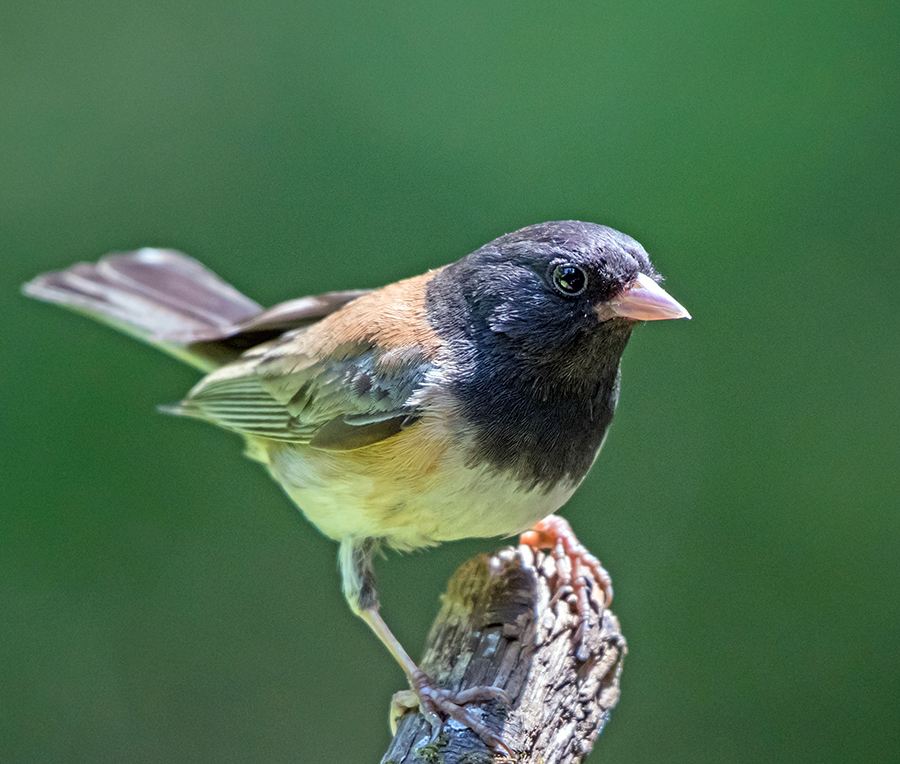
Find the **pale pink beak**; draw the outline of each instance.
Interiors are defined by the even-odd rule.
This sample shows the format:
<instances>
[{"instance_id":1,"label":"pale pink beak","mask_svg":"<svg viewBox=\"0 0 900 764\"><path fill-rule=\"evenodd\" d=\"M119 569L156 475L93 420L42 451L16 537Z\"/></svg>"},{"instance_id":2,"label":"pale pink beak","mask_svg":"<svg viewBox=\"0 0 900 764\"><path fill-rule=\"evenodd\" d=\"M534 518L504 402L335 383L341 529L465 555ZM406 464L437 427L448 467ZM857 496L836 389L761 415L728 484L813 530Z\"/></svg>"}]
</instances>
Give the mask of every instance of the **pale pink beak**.
<instances>
[{"instance_id":1,"label":"pale pink beak","mask_svg":"<svg viewBox=\"0 0 900 764\"><path fill-rule=\"evenodd\" d=\"M686 309L675 300L652 279L648 276L639 273L636 279L605 305L606 309L618 316L641 321L663 320L667 319L692 318Z\"/></svg>"}]
</instances>

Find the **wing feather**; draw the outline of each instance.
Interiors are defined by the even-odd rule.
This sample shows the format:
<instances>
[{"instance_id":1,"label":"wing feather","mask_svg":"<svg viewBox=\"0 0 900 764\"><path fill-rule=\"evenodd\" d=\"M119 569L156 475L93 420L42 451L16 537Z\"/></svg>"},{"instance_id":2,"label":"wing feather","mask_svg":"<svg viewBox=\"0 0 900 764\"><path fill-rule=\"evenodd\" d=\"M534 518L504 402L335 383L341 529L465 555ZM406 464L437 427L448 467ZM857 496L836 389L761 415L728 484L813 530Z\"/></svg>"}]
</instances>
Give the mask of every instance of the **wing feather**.
<instances>
[{"instance_id":1,"label":"wing feather","mask_svg":"<svg viewBox=\"0 0 900 764\"><path fill-rule=\"evenodd\" d=\"M397 348L387 350L364 341L343 345L321 359L297 351L293 341L304 329L247 352L239 362L224 367L202 380L179 405L167 411L206 420L238 433L336 450L347 450L367 446L391 436L418 420L420 413L409 401L433 365L423 351L411 346L398 355Z\"/></svg>"}]
</instances>

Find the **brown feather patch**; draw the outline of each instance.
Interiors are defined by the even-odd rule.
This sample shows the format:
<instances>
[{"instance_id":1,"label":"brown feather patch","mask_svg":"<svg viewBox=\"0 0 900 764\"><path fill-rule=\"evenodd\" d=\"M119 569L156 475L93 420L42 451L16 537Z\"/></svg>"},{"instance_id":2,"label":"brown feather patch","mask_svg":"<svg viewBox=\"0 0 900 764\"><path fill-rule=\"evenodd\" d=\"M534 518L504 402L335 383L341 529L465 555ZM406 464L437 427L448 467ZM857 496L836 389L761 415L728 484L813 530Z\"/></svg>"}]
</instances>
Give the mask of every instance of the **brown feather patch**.
<instances>
[{"instance_id":1,"label":"brown feather patch","mask_svg":"<svg viewBox=\"0 0 900 764\"><path fill-rule=\"evenodd\" d=\"M397 349L397 363L402 362L404 349L414 350L430 359L436 356L442 343L428 322L425 306L425 296L428 283L440 269L401 281L360 297L301 332L283 340L269 350L273 355L288 354L318 358L335 352L343 345L358 343L372 343L387 349Z\"/></svg>"}]
</instances>

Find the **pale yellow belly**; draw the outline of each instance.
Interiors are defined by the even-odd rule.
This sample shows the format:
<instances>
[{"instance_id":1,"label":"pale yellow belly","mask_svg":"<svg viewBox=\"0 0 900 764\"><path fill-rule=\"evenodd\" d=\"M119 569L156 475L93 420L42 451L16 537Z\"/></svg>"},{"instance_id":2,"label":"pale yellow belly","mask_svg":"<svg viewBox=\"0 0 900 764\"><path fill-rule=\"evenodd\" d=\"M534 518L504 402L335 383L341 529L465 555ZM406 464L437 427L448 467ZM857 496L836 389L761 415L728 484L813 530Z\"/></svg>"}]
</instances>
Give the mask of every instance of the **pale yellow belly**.
<instances>
[{"instance_id":1,"label":"pale yellow belly","mask_svg":"<svg viewBox=\"0 0 900 764\"><path fill-rule=\"evenodd\" d=\"M385 538L389 544L403 548L413 548L461 538L511 535L523 531L564 504L578 485L571 481L552 490L524 489L517 480L486 467L468 467L463 463L465 450L447 446L452 442L440 431L443 423L422 421L399 435L369 447L351 451L328 451L269 441L266 450L269 470L305 515L323 534L337 540L348 538Z\"/></svg>"}]
</instances>

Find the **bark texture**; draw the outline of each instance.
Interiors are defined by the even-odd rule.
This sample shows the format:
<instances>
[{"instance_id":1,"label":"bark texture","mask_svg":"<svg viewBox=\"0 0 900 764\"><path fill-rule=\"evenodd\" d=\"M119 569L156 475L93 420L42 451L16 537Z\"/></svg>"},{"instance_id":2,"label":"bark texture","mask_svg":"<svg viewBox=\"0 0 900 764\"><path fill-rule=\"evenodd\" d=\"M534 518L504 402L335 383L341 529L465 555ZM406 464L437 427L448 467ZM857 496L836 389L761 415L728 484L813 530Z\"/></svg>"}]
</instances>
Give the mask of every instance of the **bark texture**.
<instances>
[{"instance_id":1,"label":"bark texture","mask_svg":"<svg viewBox=\"0 0 900 764\"><path fill-rule=\"evenodd\" d=\"M493 684L506 690L512 700L510 707L497 700L469 706L516 753L513 761L488 748L475 733L450 720L436 740L431 740L431 727L419 713L405 715L381 764L498 764L506 760L529 764L573 764L589 753L618 699L622 661L627 649L616 618L608 609L601 612L602 595L594 588L591 593L591 612L585 621L578 616L573 596L556 590L556 569L553 557L524 546L503 549L492 557L480 556L465 562L450 580L440 611L428 637L421 667L443 687L458 689ZM575 658L580 638L588 650L587 661Z\"/></svg>"}]
</instances>

